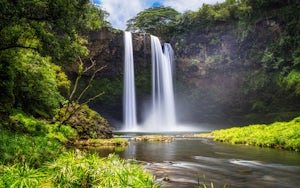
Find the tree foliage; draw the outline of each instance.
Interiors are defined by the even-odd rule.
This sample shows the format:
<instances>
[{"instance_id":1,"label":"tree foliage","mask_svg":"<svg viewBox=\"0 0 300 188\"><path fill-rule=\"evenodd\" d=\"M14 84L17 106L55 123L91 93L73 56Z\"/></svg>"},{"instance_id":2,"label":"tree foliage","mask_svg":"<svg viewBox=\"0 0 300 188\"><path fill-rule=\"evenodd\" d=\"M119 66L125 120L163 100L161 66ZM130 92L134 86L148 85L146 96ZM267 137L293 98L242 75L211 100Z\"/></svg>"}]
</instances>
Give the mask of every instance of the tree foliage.
<instances>
[{"instance_id":1,"label":"tree foliage","mask_svg":"<svg viewBox=\"0 0 300 188\"><path fill-rule=\"evenodd\" d=\"M13 1L5 0L0 1L0 62L1 82L0 86L1 92L1 106L0 111L2 119L9 114L14 107L21 107L24 111L38 115L45 116L57 108L63 97L58 93L58 89L69 86L68 80L59 66L74 62L78 57L82 57L88 54L86 35L90 30L100 29L110 25L104 19L108 13L90 4L88 0L15 0Z\"/></svg>"},{"instance_id":2,"label":"tree foliage","mask_svg":"<svg viewBox=\"0 0 300 188\"><path fill-rule=\"evenodd\" d=\"M133 32L139 31L140 32L145 32L158 35L164 33L162 32L166 32L166 29L172 25L175 21L177 17L180 13L177 12L177 11L170 7L166 7L160 6L161 7L156 7L147 9L139 13L133 18L127 21L127 30L129 30Z\"/></svg>"}]
</instances>

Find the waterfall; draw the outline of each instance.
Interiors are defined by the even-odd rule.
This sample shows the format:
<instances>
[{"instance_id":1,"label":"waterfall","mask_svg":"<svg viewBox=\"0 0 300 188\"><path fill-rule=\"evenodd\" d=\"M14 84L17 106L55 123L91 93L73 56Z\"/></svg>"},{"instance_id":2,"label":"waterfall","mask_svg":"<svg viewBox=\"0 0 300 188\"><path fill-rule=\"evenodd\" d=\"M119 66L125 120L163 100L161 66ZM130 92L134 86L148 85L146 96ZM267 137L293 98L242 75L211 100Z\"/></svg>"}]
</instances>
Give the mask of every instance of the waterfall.
<instances>
[{"instance_id":1,"label":"waterfall","mask_svg":"<svg viewBox=\"0 0 300 188\"><path fill-rule=\"evenodd\" d=\"M156 36L151 36L151 43L152 65L152 110L150 115L150 119L147 123L145 128L156 131L174 131L176 127L175 106L174 101L173 80L172 75L173 77L173 50L170 44L166 43L164 44L163 49L159 40Z\"/></svg>"},{"instance_id":2,"label":"waterfall","mask_svg":"<svg viewBox=\"0 0 300 188\"><path fill-rule=\"evenodd\" d=\"M136 104L135 87L134 66L133 54L132 35L130 32L125 31L124 34L125 58L124 56L124 80L123 101L123 109L124 129L127 130L136 130L138 126L137 124L136 109Z\"/></svg>"},{"instance_id":3,"label":"waterfall","mask_svg":"<svg viewBox=\"0 0 300 188\"><path fill-rule=\"evenodd\" d=\"M152 95L151 108L147 109L147 117L142 127L138 126L137 122L136 99L135 89L134 70L133 50L132 43L132 34L129 32L124 32L124 44L125 48L124 67L124 80L123 113L124 125L123 130L128 131L150 131L154 132L161 131L173 131L177 130L176 127L175 106L174 102L173 79L173 74L174 70L173 61L174 52L170 44L166 43L162 47L158 38L151 35L151 47L152 69Z\"/></svg>"}]
</instances>

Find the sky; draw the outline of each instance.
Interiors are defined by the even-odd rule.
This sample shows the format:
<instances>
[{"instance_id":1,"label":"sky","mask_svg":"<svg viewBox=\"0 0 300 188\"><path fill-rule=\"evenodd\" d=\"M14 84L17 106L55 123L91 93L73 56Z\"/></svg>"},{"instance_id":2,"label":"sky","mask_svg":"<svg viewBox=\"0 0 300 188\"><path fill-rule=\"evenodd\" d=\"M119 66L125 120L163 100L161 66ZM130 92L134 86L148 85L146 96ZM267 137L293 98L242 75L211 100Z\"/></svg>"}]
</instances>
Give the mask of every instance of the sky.
<instances>
[{"instance_id":1,"label":"sky","mask_svg":"<svg viewBox=\"0 0 300 188\"><path fill-rule=\"evenodd\" d=\"M126 21L136 16L140 12L146 9L151 7L164 6L169 6L173 8L179 12L182 13L189 10L194 11L198 10L203 4L212 4L221 3L226 0L91 0L92 3L99 5L110 14L108 20L112 25L113 27L118 29L125 30L126 28Z\"/></svg>"}]
</instances>

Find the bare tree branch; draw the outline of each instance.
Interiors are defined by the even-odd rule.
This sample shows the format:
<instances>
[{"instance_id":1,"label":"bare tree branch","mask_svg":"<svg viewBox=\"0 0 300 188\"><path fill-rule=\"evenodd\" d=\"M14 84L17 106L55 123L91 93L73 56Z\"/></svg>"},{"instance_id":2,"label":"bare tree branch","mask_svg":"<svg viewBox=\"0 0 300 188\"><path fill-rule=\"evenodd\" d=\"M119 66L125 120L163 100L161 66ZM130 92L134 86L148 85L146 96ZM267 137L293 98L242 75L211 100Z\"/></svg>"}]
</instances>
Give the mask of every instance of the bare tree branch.
<instances>
[{"instance_id":1,"label":"bare tree branch","mask_svg":"<svg viewBox=\"0 0 300 188\"><path fill-rule=\"evenodd\" d=\"M107 67L105 66L103 66L101 67L93 72L93 73L87 85L81 93L77 99L77 101L78 103L81 98L91 86L92 85L92 81L93 81L96 74L98 72L104 69L105 68Z\"/></svg>"},{"instance_id":2,"label":"bare tree branch","mask_svg":"<svg viewBox=\"0 0 300 188\"><path fill-rule=\"evenodd\" d=\"M69 95L68 100L66 105L60 109L59 116L59 120L61 124L63 124L69 121L72 116L80 109L85 105L89 103L104 94L104 92L102 92L88 99L84 102L81 104L79 104L80 99L81 99L91 86L94 79L97 73L107 67L103 66L97 69L96 68L96 61L90 59L91 63L91 65L85 68L83 68L84 64L81 58L79 58L78 67L78 74L73 87L72 91ZM85 88L84 88L76 99L74 99L75 94L77 91L79 82L83 74L91 70L93 69L93 72ZM64 113L63 109L65 109Z\"/></svg>"}]
</instances>

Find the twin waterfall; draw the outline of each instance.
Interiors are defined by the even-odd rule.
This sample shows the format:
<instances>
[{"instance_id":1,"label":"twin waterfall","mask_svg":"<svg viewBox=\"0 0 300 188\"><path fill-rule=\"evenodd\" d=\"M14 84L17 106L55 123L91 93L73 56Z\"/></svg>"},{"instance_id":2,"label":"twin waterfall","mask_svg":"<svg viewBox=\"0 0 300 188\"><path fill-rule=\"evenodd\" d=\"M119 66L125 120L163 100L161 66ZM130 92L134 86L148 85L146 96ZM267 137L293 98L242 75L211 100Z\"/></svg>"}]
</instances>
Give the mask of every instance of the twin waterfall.
<instances>
[{"instance_id":1,"label":"twin waterfall","mask_svg":"<svg viewBox=\"0 0 300 188\"><path fill-rule=\"evenodd\" d=\"M125 50L124 69L124 97L123 101L124 121L124 131L143 131L158 132L165 131L174 131L176 127L175 107L174 103L173 80L173 50L170 44L166 43L162 47L158 38L151 35L152 80L152 98L150 111L142 124L138 125L137 121L136 108L135 86L134 77L134 62L133 58L132 35L130 32L125 32L124 35Z\"/></svg>"}]
</instances>

